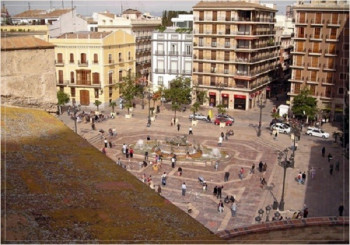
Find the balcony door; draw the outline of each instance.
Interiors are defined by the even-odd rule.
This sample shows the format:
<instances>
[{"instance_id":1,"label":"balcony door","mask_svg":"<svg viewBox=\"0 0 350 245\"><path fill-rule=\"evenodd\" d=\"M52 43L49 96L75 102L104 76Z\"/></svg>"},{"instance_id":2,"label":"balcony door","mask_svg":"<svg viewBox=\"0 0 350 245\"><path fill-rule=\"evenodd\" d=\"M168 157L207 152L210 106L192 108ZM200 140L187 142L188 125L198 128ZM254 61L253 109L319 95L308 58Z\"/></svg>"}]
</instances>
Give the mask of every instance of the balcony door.
<instances>
[{"instance_id":1,"label":"balcony door","mask_svg":"<svg viewBox=\"0 0 350 245\"><path fill-rule=\"evenodd\" d=\"M89 91L87 90L80 90L80 104L83 105L88 106L90 104L90 100Z\"/></svg>"}]
</instances>

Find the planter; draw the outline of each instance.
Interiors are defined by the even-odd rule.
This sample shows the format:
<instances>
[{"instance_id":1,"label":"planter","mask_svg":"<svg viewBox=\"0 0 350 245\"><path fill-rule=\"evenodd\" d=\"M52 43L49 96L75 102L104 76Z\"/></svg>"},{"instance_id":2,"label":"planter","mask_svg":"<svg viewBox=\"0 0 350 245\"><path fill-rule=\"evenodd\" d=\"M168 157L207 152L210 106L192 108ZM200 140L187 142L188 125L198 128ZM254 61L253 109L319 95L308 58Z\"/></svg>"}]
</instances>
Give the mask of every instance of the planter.
<instances>
[{"instance_id":1,"label":"planter","mask_svg":"<svg viewBox=\"0 0 350 245\"><path fill-rule=\"evenodd\" d=\"M226 125L226 123L224 122L220 122L220 128L224 128Z\"/></svg>"},{"instance_id":2,"label":"planter","mask_svg":"<svg viewBox=\"0 0 350 245\"><path fill-rule=\"evenodd\" d=\"M127 114L126 113L125 118L129 119L132 118L132 114Z\"/></svg>"}]
</instances>

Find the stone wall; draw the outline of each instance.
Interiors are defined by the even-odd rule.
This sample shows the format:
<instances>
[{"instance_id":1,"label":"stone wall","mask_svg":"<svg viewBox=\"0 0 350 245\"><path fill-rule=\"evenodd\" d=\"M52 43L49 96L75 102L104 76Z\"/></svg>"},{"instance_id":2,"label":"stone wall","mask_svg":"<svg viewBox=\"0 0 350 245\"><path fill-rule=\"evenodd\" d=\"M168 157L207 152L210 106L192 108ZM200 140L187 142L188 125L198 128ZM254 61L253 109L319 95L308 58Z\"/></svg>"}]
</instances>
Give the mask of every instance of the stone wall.
<instances>
[{"instance_id":1,"label":"stone wall","mask_svg":"<svg viewBox=\"0 0 350 245\"><path fill-rule=\"evenodd\" d=\"M54 60L54 48L48 49L24 49L7 51L1 50L1 103L4 105L9 105L23 107L27 107L43 109L52 112L57 112L56 78Z\"/></svg>"}]
</instances>

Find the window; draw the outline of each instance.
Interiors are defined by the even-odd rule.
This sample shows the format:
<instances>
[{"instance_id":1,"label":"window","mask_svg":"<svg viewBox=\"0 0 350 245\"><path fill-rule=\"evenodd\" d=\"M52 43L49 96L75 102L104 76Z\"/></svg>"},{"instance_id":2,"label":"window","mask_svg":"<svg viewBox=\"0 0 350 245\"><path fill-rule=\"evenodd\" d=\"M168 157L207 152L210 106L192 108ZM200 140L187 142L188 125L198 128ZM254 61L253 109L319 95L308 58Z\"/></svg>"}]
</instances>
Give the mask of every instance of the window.
<instances>
[{"instance_id":1,"label":"window","mask_svg":"<svg viewBox=\"0 0 350 245\"><path fill-rule=\"evenodd\" d=\"M341 60L341 64L344 66L348 66L349 62L348 64L348 58L342 58Z\"/></svg>"},{"instance_id":2,"label":"window","mask_svg":"<svg viewBox=\"0 0 350 245\"><path fill-rule=\"evenodd\" d=\"M295 83L294 86L294 94L299 94L300 92L300 87L301 87L299 83Z\"/></svg>"},{"instance_id":3,"label":"window","mask_svg":"<svg viewBox=\"0 0 350 245\"><path fill-rule=\"evenodd\" d=\"M328 71L326 79L326 83L328 83L332 84L333 82L332 83L333 79L333 75L330 71L329 73Z\"/></svg>"},{"instance_id":4,"label":"window","mask_svg":"<svg viewBox=\"0 0 350 245\"><path fill-rule=\"evenodd\" d=\"M294 70L295 74L295 78L293 79L297 80L301 80L301 70Z\"/></svg>"},{"instance_id":5,"label":"window","mask_svg":"<svg viewBox=\"0 0 350 245\"><path fill-rule=\"evenodd\" d=\"M100 73L94 72L96 73L92 73L93 83L94 84L99 84L100 83L99 74Z\"/></svg>"},{"instance_id":6,"label":"window","mask_svg":"<svg viewBox=\"0 0 350 245\"><path fill-rule=\"evenodd\" d=\"M299 15L299 23L305 23L305 12L300 12Z\"/></svg>"},{"instance_id":7,"label":"window","mask_svg":"<svg viewBox=\"0 0 350 245\"><path fill-rule=\"evenodd\" d=\"M230 39L229 38L225 38L225 48L229 48L230 46Z\"/></svg>"},{"instance_id":8,"label":"window","mask_svg":"<svg viewBox=\"0 0 350 245\"><path fill-rule=\"evenodd\" d=\"M198 70L199 72L203 72L203 63L198 63Z\"/></svg>"},{"instance_id":9,"label":"window","mask_svg":"<svg viewBox=\"0 0 350 245\"><path fill-rule=\"evenodd\" d=\"M213 15L212 19L213 21L217 21L217 11L213 11L212 13Z\"/></svg>"},{"instance_id":10,"label":"window","mask_svg":"<svg viewBox=\"0 0 350 245\"><path fill-rule=\"evenodd\" d=\"M113 82L113 72L109 72L108 74L109 84L112 84Z\"/></svg>"},{"instance_id":11,"label":"window","mask_svg":"<svg viewBox=\"0 0 350 245\"><path fill-rule=\"evenodd\" d=\"M199 14L199 21L203 21L204 19L204 11L200 11Z\"/></svg>"},{"instance_id":12,"label":"window","mask_svg":"<svg viewBox=\"0 0 350 245\"><path fill-rule=\"evenodd\" d=\"M79 85L91 85L91 71L89 70L76 70L76 75L77 79L76 83Z\"/></svg>"},{"instance_id":13,"label":"window","mask_svg":"<svg viewBox=\"0 0 350 245\"><path fill-rule=\"evenodd\" d=\"M330 35L330 39L336 39L337 35L337 28L331 28Z\"/></svg>"},{"instance_id":14,"label":"window","mask_svg":"<svg viewBox=\"0 0 350 245\"><path fill-rule=\"evenodd\" d=\"M211 60L216 60L216 51L212 50L211 53Z\"/></svg>"},{"instance_id":15,"label":"window","mask_svg":"<svg viewBox=\"0 0 350 245\"><path fill-rule=\"evenodd\" d=\"M225 25L225 34L230 34L230 25Z\"/></svg>"},{"instance_id":16,"label":"window","mask_svg":"<svg viewBox=\"0 0 350 245\"><path fill-rule=\"evenodd\" d=\"M128 55L128 60L131 60L131 52L129 50Z\"/></svg>"},{"instance_id":17,"label":"window","mask_svg":"<svg viewBox=\"0 0 350 245\"><path fill-rule=\"evenodd\" d=\"M188 55L192 55L191 49L191 45L185 45L185 54Z\"/></svg>"},{"instance_id":18,"label":"window","mask_svg":"<svg viewBox=\"0 0 350 245\"><path fill-rule=\"evenodd\" d=\"M296 65L298 66L302 66L302 62L303 58L301 55L297 55L296 58Z\"/></svg>"},{"instance_id":19,"label":"window","mask_svg":"<svg viewBox=\"0 0 350 245\"><path fill-rule=\"evenodd\" d=\"M321 34L321 28L315 28L314 31L314 38L319 39Z\"/></svg>"},{"instance_id":20,"label":"window","mask_svg":"<svg viewBox=\"0 0 350 245\"><path fill-rule=\"evenodd\" d=\"M122 62L122 53L118 53L118 56L119 62Z\"/></svg>"},{"instance_id":21,"label":"window","mask_svg":"<svg viewBox=\"0 0 350 245\"><path fill-rule=\"evenodd\" d=\"M320 51L320 43L319 42L315 42L314 44L313 42L313 52L315 53L319 53Z\"/></svg>"},{"instance_id":22,"label":"window","mask_svg":"<svg viewBox=\"0 0 350 245\"><path fill-rule=\"evenodd\" d=\"M81 64L86 64L87 62L86 57L86 53L81 53Z\"/></svg>"},{"instance_id":23,"label":"window","mask_svg":"<svg viewBox=\"0 0 350 245\"><path fill-rule=\"evenodd\" d=\"M199 46L203 46L203 37L200 37L199 40Z\"/></svg>"},{"instance_id":24,"label":"window","mask_svg":"<svg viewBox=\"0 0 350 245\"><path fill-rule=\"evenodd\" d=\"M215 73L216 71L216 64L211 64L211 73Z\"/></svg>"},{"instance_id":25,"label":"window","mask_svg":"<svg viewBox=\"0 0 350 245\"><path fill-rule=\"evenodd\" d=\"M158 76L158 84L159 86L163 86L163 76Z\"/></svg>"},{"instance_id":26,"label":"window","mask_svg":"<svg viewBox=\"0 0 350 245\"><path fill-rule=\"evenodd\" d=\"M95 53L94 56L94 64L97 64L98 62L98 54Z\"/></svg>"},{"instance_id":27,"label":"window","mask_svg":"<svg viewBox=\"0 0 350 245\"><path fill-rule=\"evenodd\" d=\"M316 13L316 17L315 22L317 24L321 24L322 17L322 13Z\"/></svg>"},{"instance_id":28,"label":"window","mask_svg":"<svg viewBox=\"0 0 350 245\"><path fill-rule=\"evenodd\" d=\"M204 33L203 28L203 24L199 24L199 34L203 34Z\"/></svg>"},{"instance_id":29,"label":"window","mask_svg":"<svg viewBox=\"0 0 350 245\"><path fill-rule=\"evenodd\" d=\"M304 38L304 36L305 32L304 27L299 27L298 30L298 37L300 38Z\"/></svg>"},{"instance_id":30,"label":"window","mask_svg":"<svg viewBox=\"0 0 350 245\"><path fill-rule=\"evenodd\" d=\"M318 67L319 58L317 57L312 57L312 62L311 66L314 67Z\"/></svg>"},{"instance_id":31,"label":"window","mask_svg":"<svg viewBox=\"0 0 350 245\"><path fill-rule=\"evenodd\" d=\"M229 65L228 64L224 64L224 74L228 74L229 72Z\"/></svg>"},{"instance_id":32,"label":"window","mask_svg":"<svg viewBox=\"0 0 350 245\"><path fill-rule=\"evenodd\" d=\"M334 58L328 58L328 68L333 69L334 65Z\"/></svg>"},{"instance_id":33,"label":"window","mask_svg":"<svg viewBox=\"0 0 350 245\"><path fill-rule=\"evenodd\" d=\"M312 81L316 82L317 76L317 71L311 71L311 74L310 81Z\"/></svg>"},{"instance_id":34,"label":"window","mask_svg":"<svg viewBox=\"0 0 350 245\"><path fill-rule=\"evenodd\" d=\"M315 95L316 87L316 85L311 85L309 86L310 90L310 95Z\"/></svg>"},{"instance_id":35,"label":"window","mask_svg":"<svg viewBox=\"0 0 350 245\"><path fill-rule=\"evenodd\" d=\"M297 42L296 45L297 43L296 47L297 45L297 51L299 52L303 52L304 50L304 42Z\"/></svg>"},{"instance_id":36,"label":"window","mask_svg":"<svg viewBox=\"0 0 350 245\"><path fill-rule=\"evenodd\" d=\"M173 44L173 42L170 47L171 48L169 54L172 55L177 55L177 44Z\"/></svg>"},{"instance_id":37,"label":"window","mask_svg":"<svg viewBox=\"0 0 350 245\"><path fill-rule=\"evenodd\" d=\"M58 53L57 56L57 63L58 63L62 64L63 62L63 57L62 53Z\"/></svg>"},{"instance_id":38,"label":"window","mask_svg":"<svg viewBox=\"0 0 350 245\"><path fill-rule=\"evenodd\" d=\"M111 98L113 93L113 88L111 87L108 88L109 92L108 90L109 98ZM112 100L110 99L109 99L110 101Z\"/></svg>"},{"instance_id":39,"label":"window","mask_svg":"<svg viewBox=\"0 0 350 245\"><path fill-rule=\"evenodd\" d=\"M336 54L336 45L334 43L330 43L328 46L328 53L332 54Z\"/></svg>"},{"instance_id":40,"label":"window","mask_svg":"<svg viewBox=\"0 0 350 245\"><path fill-rule=\"evenodd\" d=\"M63 84L64 83L63 78L63 70L59 70L58 73L58 75L59 79L58 79L60 84Z\"/></svg>"},{"instance_id":41,"label":"window","mask_svg":"<svg viewBox=\"0 0 350 245\"><path fill-rule=\"evenodd\" d=\"M70 72L70 82L73 83L74 83L74 72L72 72L74 71Z\"/></svg>"},{"instance_id":42,"label":"window","mask_svg":"<svg viewBox=\"0 0 350 245\"><path fill-rule=\"evenodd\" d=\"M228 87L228 77L224 77L224 86L227 87Z\"/></svg>"},{"instance_id":43,"label":"window","mask_svg":"<svg viewBox=\"0 0 350 245\"><path fill-rule=\"evenodd\" d=\"M332 24L337 24L338 22L338 13L332 13Z\"/></svg>"},{"instance_id":44,"label":"window","mask_svg":"<svg viewBox=\"0 0 350 245\"><path fill-rule=\"evenodd\" d=\"M99 98L99 89L95 88L94 91L95 98Z\"/></svg>"},{"instance_id":45,"label":"window","mask_svg":"<svg viewBox=\"0 0 350 245\"><path fill-rule=\"evenodd\" d=\"M74 97L76 96L76 93L74 92L76 92L75 89L76 88L71 88L71 96Z\"/></svg>"},{"instance_id":46,"label":"window","mask_svg":"<svg viewBox=\"0 0 350 245\"><path fill-rule=\"evenodd\" d=\"M119 82L122 82L123 81L123 77L122 70L120 70L119 73Z\"/></svg>"},{"instance_id":47,"label":"window","mask_svg":"<svg viewBox=\"0 0 350 245\"><path fill-rule=\"evenodd\" d=\"M217 34L217 26L218 25L214 24L212 26L212 34Z\"/></svg>"},{"instance_id":48,"label":"window","mask_svg":"<svg viewBox=\"0 0 350 245\"><path fill-rule=\"evenodd\" d=\"M111 63L113 63L112 58L112 54L109 54L108 57L108 61L109 65Z\"/></svg>"},{"instance_id":49,"label":"window","mask_svg":"<svg viewBox=\"0 0 350 245\"><path fill-rule=\"evenodd\" d=\"M217 39L216 38L212 38L212 42L211 45L212 47L216 47L217 45Z\"/></svg>"},{"instance_id":50,"label":"window","mask_svg":"<svg viewBox=\"0 0 350 245\"><path fill-rule=\"evenodd\" d=\"M225 51L224 55L224 59L225 61L229 61L230 57L230 52L229 51Z\"/></svg>"},{"instance_id":51,"label":"window","mask_svg":"<svg viewBox=\"0 0 350 245\"><path fill-rule=\"evenodd\" d=\"M216 86L216 81L215 83L216 77L215 76L211 76L210 79L210 86Z\"/></svg>"},{"instance_id":52,"label":"window","mask_svg":"<svg viewBox=\"0 0 350 245\"><path fill-rule=\"evenodd\" d=\"M339 88L338 89L338 94L342 95L344 93L344 89L345 88L341 87Z\"/></svg>"},{"instance_id":53,"label":"window","mask_svg":"<svg viewBox=\"0 0 350 245\"><path fill-rule=\"evenodd\" d=\"M72 63L74 63L74 54L72 53L70 53L70 58L69 62Z\"/></svg>"}]
</instances>

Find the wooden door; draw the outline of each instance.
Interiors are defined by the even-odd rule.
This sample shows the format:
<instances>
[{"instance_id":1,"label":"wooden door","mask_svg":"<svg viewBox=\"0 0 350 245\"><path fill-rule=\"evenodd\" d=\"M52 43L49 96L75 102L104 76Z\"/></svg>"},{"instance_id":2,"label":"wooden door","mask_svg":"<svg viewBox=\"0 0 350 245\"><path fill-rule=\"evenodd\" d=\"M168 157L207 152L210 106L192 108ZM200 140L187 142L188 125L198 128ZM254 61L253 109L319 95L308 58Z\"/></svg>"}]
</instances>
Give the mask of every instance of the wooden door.
<instances>
[{"instance_id":1,"label":"wooden door","mask_svg":"<svg viewBox=\"0 0 350 245\"><path fill-rule=\"evenodd\" d=\"M338 22L338 13L332 13L332 24L337 24Z\"/></svg>"},{"instance_id":2,"label":"wooden door","mask_svg":"<svg viewBox=\"0 0 350 245\"><path fill-rule=\"evenodd\" d=\"M316 13L316 18L315 23L320 24L321 24L322 14L320 13Z\"/></svg>"},{"instance_id":3,"label":"wooden door","mask_svg":"<svg viewBox=\"0 0 350 245\"><path fill-rule=\"evenodd\" d=\"M59 78L58 81L59 79L59 84L63 84L64 83L63 76L63 70L59 70L58 73Z\"/></svg>"},{"instance_id":4,"label":"wooden door","mask_svg":"<svg viewBox=\"0 0 350 245\"><path fill-rule=\"evenodd\" d=\"M204 11L200 11L199 16L199 20L202 21L204 20Z\"/></svg>"},{"instance_id":5,"label":"wooden door","mask_svg":"<svg viewBox=\"0 0 350 245\"><path fill-rule=\"evenodd\" d=\"M82 105L86 105L87 107L90 103L89 91L87 90L80 90L80 104Z\"/></svg>"},{"instance_id":6,"label":"wooden door","mask_svg":"<svg viewBox=\"0 0 350 245\"><path fill-rule=\"evenodd\" d=\"M226 11L226 15L225 19L226 21L230 21L231 19L231 11Z\"/></svg>"},{"instance_id":7,"label":"wooden door","mask_svg":"<svg viewBox=\"0 0 350 245\"><path fill-rule=\"evenodd\" d=\"M216 21L217 21L217 11L213 11L213 19L211 20Z\"/></svg>"},{"instance_id":8,"label":"wooden door","mask_svg":"<svg viewBox=\"0 0 350 245\"><path fill-rule=\"evenodd\" d=\"M332 58L328 58L328 68L333 68L334 64L334 59Z\"/></svg>"},{"instance_id":9,"label":"wooden door","mask_svg":"<svg viewBox=\"0 0 350 245\"><path fill-rule=\"evenodd\" d=\"M199 59L203 59L203 50L199 50Z\"/></svg>"}]
</instances>

